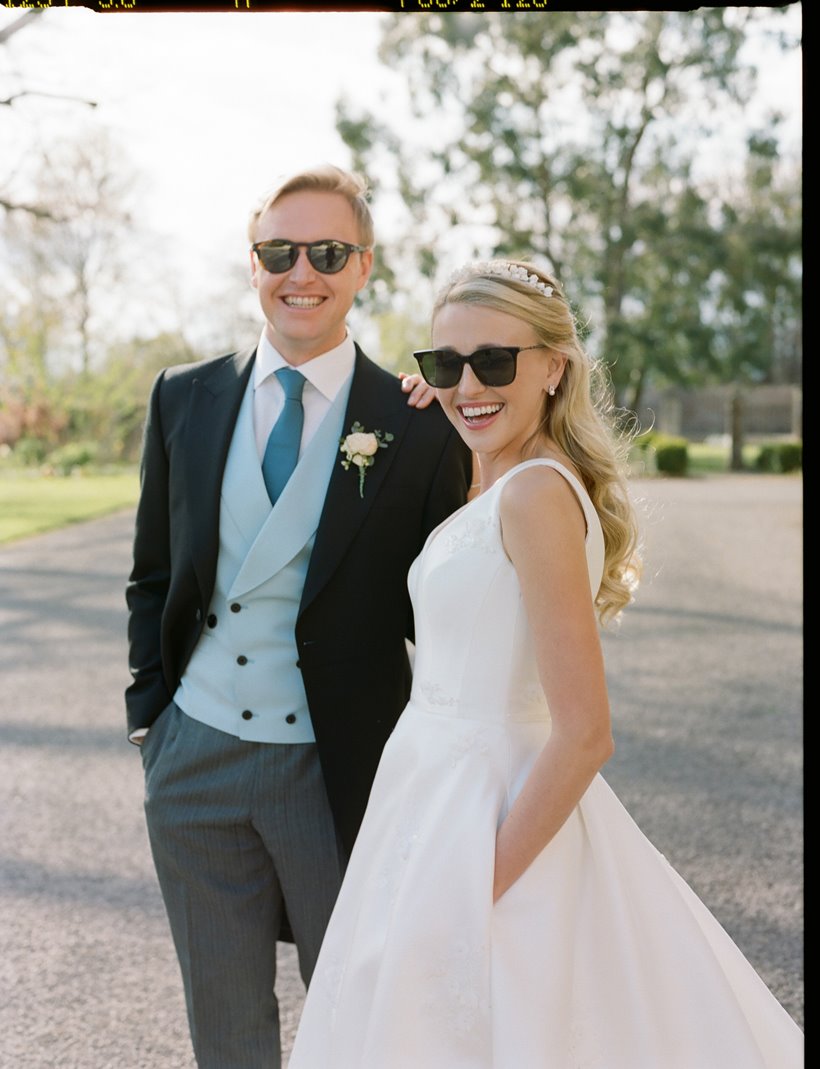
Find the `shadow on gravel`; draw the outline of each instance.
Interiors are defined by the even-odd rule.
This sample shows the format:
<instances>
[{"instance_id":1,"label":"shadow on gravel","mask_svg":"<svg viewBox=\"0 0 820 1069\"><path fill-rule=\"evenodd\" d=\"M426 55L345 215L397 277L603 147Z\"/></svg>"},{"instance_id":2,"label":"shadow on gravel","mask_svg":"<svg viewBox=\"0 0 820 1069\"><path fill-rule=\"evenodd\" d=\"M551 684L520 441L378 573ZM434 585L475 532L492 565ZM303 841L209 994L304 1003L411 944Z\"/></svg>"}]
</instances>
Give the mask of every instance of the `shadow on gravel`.
<instances>
[{"instance_id":1,"label":"shadow on gravel","mask_svg":"<svg viewBox=\"0 0 820 1069\"><path fill-rule=\"evenodd\" d=\"M10 722L0 723L0 746L32 747L42 750L48 749L62 751L71 750L83 752L116 752L122 755L126 738L126 728L123 720L122 729L117 731L106 729L78 728L49 724L39 725L23 722Z\"/></svg>"},{"instance_id":2,"label":"shadow on gravel","mask_svg":"<svg viewBox=\"0 0 820 1069\"><path fill-rule=\"evenodd\" d=\"M687 622L712 626L722 626L732 629L746 629L768 633L781 633L801 636L804 629L799 625L786 624L781 621L770 621L758 616L742 616L687 609L677 605L670 608L651 606L642 606L637 604L629 608L629 612L636 618L650 616L672 620L678 631L683 630L678 625Z\"/></svg>"},{"instance_id":3,"label":"shadow on gravel","mask_svg":"<svg viewBox=\"0 0 820 1069\"><path fill-rule=\"evenodd\" d=\"M26 898L30 905L38 901L67 904L78 904L87 910L101 909L120 910L127 907L129 914L139 914L142 921L147 916L165 922L166 916L156 879L136 877L131 878L106 872L70 871L34 861L0 857L0 871L3 877L0 886L0 900Z\"/></svg>"}]
</instances>

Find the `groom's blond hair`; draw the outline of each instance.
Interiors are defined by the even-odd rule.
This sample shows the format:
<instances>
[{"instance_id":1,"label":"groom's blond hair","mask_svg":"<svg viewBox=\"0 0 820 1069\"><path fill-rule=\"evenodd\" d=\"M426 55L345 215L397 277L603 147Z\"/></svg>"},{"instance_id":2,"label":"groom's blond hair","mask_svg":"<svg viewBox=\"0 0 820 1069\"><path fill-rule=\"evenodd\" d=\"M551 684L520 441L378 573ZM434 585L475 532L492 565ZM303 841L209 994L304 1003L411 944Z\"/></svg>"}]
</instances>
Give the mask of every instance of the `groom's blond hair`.
<instances>
[{"instance_id":1,"label":"groom's blond hair","mask_svg":"<svg viewBox=\"0 0 820 1069\"><path fill-rule=\"evenodd\" d=\"M282 182L265 195L261 203L251 214L248 227L248 236L252 243L256 240L257 226L261 217L282 198L289 194L303 192L334 193L343 195L350 204L358 227L360 243L371 248L374 242L374 226L369 204L370 188L365 177L356 172L349 172L330 164L324 164L293 175Z\"/></svg>"}]
</instances>

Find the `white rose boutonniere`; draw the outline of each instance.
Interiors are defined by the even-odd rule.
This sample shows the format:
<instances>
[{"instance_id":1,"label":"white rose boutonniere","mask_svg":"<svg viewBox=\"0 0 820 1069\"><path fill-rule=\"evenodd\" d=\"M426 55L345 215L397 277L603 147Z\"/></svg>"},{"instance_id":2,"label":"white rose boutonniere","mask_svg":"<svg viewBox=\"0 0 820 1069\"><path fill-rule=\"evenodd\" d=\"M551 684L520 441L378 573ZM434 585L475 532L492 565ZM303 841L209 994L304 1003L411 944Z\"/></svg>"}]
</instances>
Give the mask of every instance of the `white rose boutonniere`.
<instances>
[{"instance_id":1,"label":"white rose boutonniere","mask_svg":"<svg viewBox=\"0 0 820 1069\"><path fill-rule=\"evenodd\" d=\"M340 450L344 455L344 459L340 462L346 471L352 464L358 468L360 497L364 497L364 480L367 469L375 463L375 456L380 448L386 448L389 442L393 440L393 434L376 430L368 433L357 420L351 427L351 433L340 439Z\"/></svg>"}]
</instances>

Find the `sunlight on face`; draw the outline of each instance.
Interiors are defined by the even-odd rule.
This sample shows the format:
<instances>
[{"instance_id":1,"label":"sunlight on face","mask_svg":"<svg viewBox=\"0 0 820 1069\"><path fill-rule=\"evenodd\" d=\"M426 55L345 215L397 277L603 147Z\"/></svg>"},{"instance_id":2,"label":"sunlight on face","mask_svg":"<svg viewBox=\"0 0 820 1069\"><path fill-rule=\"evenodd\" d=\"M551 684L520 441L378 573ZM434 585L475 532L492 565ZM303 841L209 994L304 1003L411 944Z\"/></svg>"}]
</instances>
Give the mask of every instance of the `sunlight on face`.
<instances>
[{"instance_id":1,"label":"sunlight on face","mask_svg":"<svg viewBox=\"0 0 820 1069\"><path fill-rule=\"evenodd\" d=\"M529 324L513 315L477 305L446 304L438 313L433 324L432 343L434 348L451 350L463 357L488 346L518 347L525 351L518 353L515 379L507 386L488 386L483 384L469 365L465 365L459 383L451 389L437 389L436 394L441 406L468 446L479 453L515 455L520 452L541 423L546 392L550 383L557 383L565 360L539 344L539 340Z\"/></svg>"},{"instance_id":2,"label":"sunlight on face","mask_svg":"<svg viewBox=\"0 0 820 1069\"><path fill-rule=\"evenodd\" d=\"M352 253L344 268L336 274L324 274L311 265L303 249L291 269L281 273L268 273L251 251L251 280L267 323L266 332L271 343L293 364L302 363L338 345L345 337L347 316L357 294L367 282L372 265L373 252ZM257 224L256 241L282 239L302 243L334 238L352 244L360 244L359 229L350 203L342 194L310 191L287 194L266 211Z\"/></svg>"}]
</instances>

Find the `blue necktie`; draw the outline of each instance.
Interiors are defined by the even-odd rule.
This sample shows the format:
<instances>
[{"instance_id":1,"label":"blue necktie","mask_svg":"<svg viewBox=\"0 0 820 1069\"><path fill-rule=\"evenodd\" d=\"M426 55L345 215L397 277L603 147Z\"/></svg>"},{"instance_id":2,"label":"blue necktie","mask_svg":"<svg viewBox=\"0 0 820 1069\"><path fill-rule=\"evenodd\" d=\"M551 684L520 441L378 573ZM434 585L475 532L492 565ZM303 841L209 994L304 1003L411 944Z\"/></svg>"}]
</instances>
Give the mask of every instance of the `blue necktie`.
<instances>
[{"instance_id":1,"label":"blue necktie","mask_svg":"<svg viewBox=\"0 0 820 1069\"><path fill-rule=\"evenodd\" d=\"M275 373L285 393L284 406L270 433L262 463L263 477L272 504L275 504L285 485L296 466L299 454L304 414L301 398L305 380L302 374L291 368L280 368Z\"/></svg>"}]
</instances>

